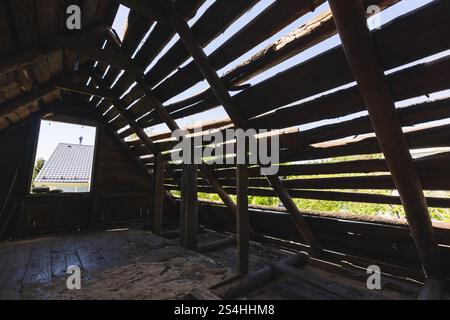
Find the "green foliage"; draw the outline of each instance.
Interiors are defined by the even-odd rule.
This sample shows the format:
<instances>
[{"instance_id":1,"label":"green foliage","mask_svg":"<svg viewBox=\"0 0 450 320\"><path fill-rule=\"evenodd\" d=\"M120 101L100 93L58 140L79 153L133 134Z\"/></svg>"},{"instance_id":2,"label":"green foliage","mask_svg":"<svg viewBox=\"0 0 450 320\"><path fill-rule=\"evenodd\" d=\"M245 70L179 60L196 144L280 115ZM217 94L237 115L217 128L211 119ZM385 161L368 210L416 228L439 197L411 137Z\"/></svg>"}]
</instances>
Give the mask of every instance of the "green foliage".
<instances>
[{"instance_id":1,"label":"green foliage","mask_svg":"<svg viewBox=\"0 0 450 320\"><path fill-rule=\"evenodd\" d=\"M403 207L399 205L364 203L337 201L333 201L306 199L293 199L300 209L315 211L338 212L345 212L369 216L388 216L400 218L405 218L405 213ZM373 154L371 155L355 156L339 157L330 159L326 159L318 161L312 161L309 163L331 163L358 160L381 159L383 158L381 154ZM265 206L280 206L279 198L273 197L249 196L249 204ZM431 219L439 221L450 222L450 209L434 208L429 208ZM366 176L375 174L334 174L330 175L289 176L285 179L301 179L322 178L333 177ZM347 190L345 191L356 193L365 193L385 195L393 195L393 190ZM199 198L209 200L222 202L220 198L217 194L199 193ZM450 197L449 191L445 193L432 191L425 192L427 197ZM236 196L231 196L234 201ZM338 192L343 190L334 190Z\"/></svg>"},{"instance_id":2,"label":"green foliage","mask_svg":"<svg viewBox=\"0 0 450 320\"><path fill-rule=\"evenodd\" d=\"M33 184L37 176L43 167L45 163L45 160L41 158L39 158L38 160L37 158L33 171L33 176L32 178Z\"/></svg>"}]
</instances>

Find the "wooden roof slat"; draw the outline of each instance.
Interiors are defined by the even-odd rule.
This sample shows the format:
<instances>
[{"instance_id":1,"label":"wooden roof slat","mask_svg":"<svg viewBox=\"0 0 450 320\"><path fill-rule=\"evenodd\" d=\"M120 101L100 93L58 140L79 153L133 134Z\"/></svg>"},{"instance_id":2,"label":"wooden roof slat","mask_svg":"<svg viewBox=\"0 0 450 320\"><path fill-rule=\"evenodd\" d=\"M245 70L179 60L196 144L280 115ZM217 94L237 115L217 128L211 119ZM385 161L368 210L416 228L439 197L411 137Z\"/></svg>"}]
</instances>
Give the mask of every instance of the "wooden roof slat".
<instances>
[{"instance_id":1,"label":"wooden roof slat","mask_svg":"<svg viewBox=\"0 0 450 320\"><path fill-rule=\"evenodd\" d=\"M347 64L342 47L339 46L278 74L253 86L239 94L235 98L237 103L246 117L255 116L307 97L350 83L355 80ZM450 47L450 22L445 12L450 12L450 2L437 0L431 3L422 9L396 19L386 26L372 33L383 69L388 70L417 60L445 50ZM297 79L306 79L299 83ZM432 11L433 19L429 19ZM417 46L418 40L422 45ZM395 45L386 45L395 42ZM430 33L430 29L435 31Z\"/></svg>"},{"instance_id":2,"label":"wooden roof slat","mask_svg":"<svg viewBox=\"0 0 450 320\"><path fill-rule=\"evenodd\" d=\"M233 2L226 0L216 0L192 27L192 29L199 43L204 47L221 34L236 20L254 6L258 0L248 0ZM146 75L146 79L151 87L156 85L190 57L189 53L185 48L181 40L178 40L158 61L149 71Z\"/></svg>"},{"instance_id":3,"label":"wooden roof slat","mask_svg":"<svg viewBox=\"0 0 450 320\"><path fill-rule=\"evenodd\" d=\"M174 31L169 27L165 26L161 24L157 24L152 32L149 36L147 40L139 51L134 59L136 63L140 68L145 69L171 39L174 35ZM176 0L176 6L185 17L189 19L194 16L197 10L204 2L204 0Z\"/></svg>"},{"instance_id":4,"label":"wooden roof slat","mask_svg":"<svg viewBox=\"0 0 450 320\"><path fill-rule=\"evenodd\" d=\"M292 198L299 199L325 200L332 201L366 203L379 204L402 205L400 197L394 196L376 194L343 192L337 191L324 191L302 190L288 190L289 194ZM450 198L428 197L426 199L430 207L441 208L450 208ZM277 194L271 189L249 188L247 193L251 196L273 197L277 197ZM214 190L208 186L198 186L198 192L210 193L214 193ZM236 187L225 187L226 192L236 195ZM166 189L171 190L179 190L177 186L166 185Z\"/></svg>"},{"instance_id":5,"label":"wooden roof slat","mask_svg":"<svg viewBox=\"0 0 450 320\"><path fill-rule=\"evenodd\" d=\"M320 0L295 1L277 1L272 4L224 43L209 56L212 66L216 69L220 69L247 52L260 43L276 33L300 17L317 7L325 1ZM202 76L196 67L195 63L191 62L155 88L155 93L162 101L166 101L173 96L187 89L191 86L202 80Z\"/></svg>"},{"instance_id":6,"label":"wooden roof slat","mask_svg":"<svg viewBox=\"0 0 450 320\"><path fill-rule=\"evenodd\" d=\"M214 94L221 103L234 125L238 128L246 129L246 120L240 117L239 111L236 106L227 89L219 77L216 70L212 67L203 49L198 43L189 26L173 5L169 3L163 2L162 4L172 26L177 32L203 75L210 85ZM311 254L320 254L322 248L316 237L304 219L295 203L285 189L280 179L277 175L265 176L280 200L286 208L288 213L297 229L302 236L311 248Z\"/></svg>"},{"instance_id":7,"label":"wooden roof slat","mask_svg":"<svg viewBox=\"0 0 450 320\"><path fill-rule=\"evenodd\" d=\"M435 1L415 11L395 19L381 30L377 30L374 35L380 49L381 56L387 69L442 51L450 46L449 42L450 36L446 35L450 30L450 26L445 14L448 10L449 3L444 1ZM256 95L252 97L252 110L247 112L251 116L283 105L337 86L351 82L353 78L345 64L345 60L342 52L338 61L337 57L337 51L342 49L337 48L331 50L264 81L240 93L243 99L253 91ZM288 74L292 72L292 79L299 79L304 78L301 73L303 69L308 81L304 84L315 89L303 94L299 94L302 90L290 90L285 84L290 83L295 86L299 81L288 79ZM167 94L159 88L155 88L155 92L163 101L175 93L173 89L176 85L168 78ZM203 101L201 111L218 106L218 101ZM273 100L263 99L257 99L266 92L270 96L272 92L280 92L279 96L272 95ZM320 89L316 79L323 79L325 86ZM404 35L404 29L418 29ZM186 83L184 78L180 88L183 92ZM418 37L423 46L416 46ZM310 77L319 71L321 76ZM337 71L338 66L343 66L344 70ZM276 87L277 78L281 87ZM332 54L336 56L332 64ZM339 82L332 79L340 78ZM435 30L429 34L430 29ZM428 19L431 15L434 19ZM384 44L392 43L390 46ZM183 115L187 114L185 109ZM291 94L292 98L287 99ZM258 110L261 105L261 111ZM271 105L266 107L263 105Z\"/></svg>"},{"instance_id":8,"label":"wooden roof slat","mask_svg":"<svg viewBox=\"0 0 450 320\"><path fill-rule=\"evenodd\" d=\"M357 87L355 86L350 88L337 91L337 92L320 97L311 101L276 110L264 116L250 120L251 125L256 128L277 128L303 124L321 120L337 118L365 110L362 98ZM450 80L448 73L450 69L450 57L444 57L437 60L421 64L405 69L396 72L387 76L395 101L400 101L448 89L450 88L448 84Z\"/></svg>"},{"instance_id":9,"label":"wooden roof slat","mask_svg":"<svg viewBox=\"0 0 450 320\"><path fill-rule=\"evenodd\" d=\"M305 24L296 29L260 51L225 74L224 79L227 83L240 84L276 65L337 34L336 27L330 10L329 9L316 16ZM399 2L399 0L363 0L365 8L376 4L382 11L383 10ZM373 12L367 12L368 16L372 16Z\"/></svg>"}]
</instances>

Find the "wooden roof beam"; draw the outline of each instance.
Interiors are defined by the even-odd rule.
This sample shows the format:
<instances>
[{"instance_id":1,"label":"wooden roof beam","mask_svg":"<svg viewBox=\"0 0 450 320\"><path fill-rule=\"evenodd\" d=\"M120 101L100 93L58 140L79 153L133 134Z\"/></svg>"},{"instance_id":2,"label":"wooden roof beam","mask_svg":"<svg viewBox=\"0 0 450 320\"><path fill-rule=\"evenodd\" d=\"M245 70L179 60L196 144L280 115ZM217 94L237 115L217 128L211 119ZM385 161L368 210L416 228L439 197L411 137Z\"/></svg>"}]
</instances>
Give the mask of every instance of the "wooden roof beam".
<instances>
[{"instance_id":1,"label":"wooden roof beam","mask_svg":"<svg viewBox=\"0 0 450 320\"><path fill-rule=\"evenodd\" d=\"M100 88L90 87L71 80L64 77L59 77L51 82L54 88L59 88L64 90L78 93L90 96L94 96L101 97L108 99L114 99L115 97L111 90L104 90Z\"/></svg>"},{"instance_id":2,"label":"wooden roof beam","mask_svg":"<svg viewBox=\"0 0 450 320\"><path fill-rule=\"evenodd\" d=\"M368 28L363 6L361 0L329 0L330 5L346 56L358 85L360 91L370 115L371 122L391 173L400 195L405 210L411 233L415 243L425 272L428 277L440 279L444 277L444 271L440 254L433 230L423 189L407 143L403 133L391 91L384 75L384 71L376 54L377 50Z\"/></svg>"},{"instance_id":3,"label":"wooden roof beam","mask_svg":"<svg viewBox=\"0 0 450 320\"><path fill-rule=\"evenodd\" d=\"M98 122L102 128L109 133L122 149L130 159L148 179L153 183L153 177L149 171L146 167L132 151L122 138L118 135L116 131L111 128L102 116L98 111L95 114ZM176 201L173 197L169 191L165 190L164 195L173 205Z\"/></svg>"},{"instance_id":4,"label":"wooden roof beam","mask_svg":"<svg viewBox=\"0 0 450 320\"><path fill-rule=\"evenodd\" d=\"M207 56L197 41L192 31L185 20L171 3L164 0L160 2L170 22L172 27L176 30L184 44L191 54L195 62L205 78L209 82L211 89L228 114L230 118L236 127L246 129L248 125L247 121L239 114L237 107L224 84L218 75L216 70L211 65ZM312 253L319 254L322 249L317 239L304 219L294 201L284 187L279 177L275 175L270 176L265 176L285 207L295 225L303 237L311 247Z\"/></svg>"},{"instance_id":5,"label":"wooden roof beam","mask_svg":"<svg viewBox=\"0 0 450 320\"><path fill-rule=\"evenodd\" d=\"M174 119L170 115L148 86L144 78L144 74L143 73L139 75L134 75L135 80L140 88L144 91L145 95L144 98L148 100L150 105L155 109L161 119L168 127L172 131L176 130L180 128ZM202 174L209 182L219 196L227 207L229 212L236 218L238 207L228 194L220 184L218 179L215 177L214 170L209 167L204 161L198 167ZM109 39L113 42L118 50L121 50L121 45L119 41L115 36L111 30L109 30L108 35ZM122 56L127 58L131 61L122 51L118 51L118 54L122 54Z\"/></svg>"},{"instance_id":6,"label":"wooden roof beam","mask_svg":"<svg viewBox=\"0 0 450 320\"><path fill-rule=\"evenodd\" d=\"M59 87L50 82L36 89L22 95L21 95L14 99L7 102L6 104L0 105L0 118L12 113L18 109L34 103L34 102L54 93L55 91L59 90ZM84 75L84 69L65 77L59 77L57 81L63 83L74 83Z\"/></svg>"},{"instance_id":7,"label":"wooden roof beam","mask_svg":"<svg viewBox=\"0 0 450 320\"><path fill-rule=\"evenodd\" d=\"M39 58L50 54L60 49L53 44L52 43L54 36L52 36L42 40L43 43L47 43L50 45L40 45L20 52L16 52L8 57L3 57L0 61L0 76L16 70L21 69L27 66L31 65ZM75 42L79 40L93 39L104 32L104 30L109 26L101 24L96 26L90 27L74 34L74 36L70 37L70 41Z\"/></svg>"},{"instance_id":8,"label":"wooden roof beam","mask_svg":"<svg viewBox=\"0 0 450 320\"><path fill-rule=\"evenodd\" d=\"M100 61L117 68L133 74L140 74L141 70L132 63L121 55L111 50L101 50L95 43L95 38L88 40L80 40L74 41L70 38L58 35L56 35L46 41L46 44L52 47L62 49L76 53L96 61Z\"/></svg>"}]
</instances>

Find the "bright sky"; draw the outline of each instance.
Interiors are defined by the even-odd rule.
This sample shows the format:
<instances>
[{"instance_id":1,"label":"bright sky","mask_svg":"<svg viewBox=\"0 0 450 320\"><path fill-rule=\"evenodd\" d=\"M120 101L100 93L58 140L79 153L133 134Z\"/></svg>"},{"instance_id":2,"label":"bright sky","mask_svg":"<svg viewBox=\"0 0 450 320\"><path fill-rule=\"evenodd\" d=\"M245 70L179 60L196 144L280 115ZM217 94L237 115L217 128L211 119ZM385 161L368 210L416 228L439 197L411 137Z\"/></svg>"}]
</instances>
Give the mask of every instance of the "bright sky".
<instances>
[{"instance_id":1,"label":"bright sky","mask_svg":"<svg viewBox=\"0 0 450 320\"><path fill-rule=\"evenodd\" d=\"M52 121L42 120L41 123L36 159L44 158L47 161L59 143L64 143L79 144L79 137L83 137L83 145L95 145L95 136L96 128L94 127L77 125Z\"/></svg>"}]
</instances>

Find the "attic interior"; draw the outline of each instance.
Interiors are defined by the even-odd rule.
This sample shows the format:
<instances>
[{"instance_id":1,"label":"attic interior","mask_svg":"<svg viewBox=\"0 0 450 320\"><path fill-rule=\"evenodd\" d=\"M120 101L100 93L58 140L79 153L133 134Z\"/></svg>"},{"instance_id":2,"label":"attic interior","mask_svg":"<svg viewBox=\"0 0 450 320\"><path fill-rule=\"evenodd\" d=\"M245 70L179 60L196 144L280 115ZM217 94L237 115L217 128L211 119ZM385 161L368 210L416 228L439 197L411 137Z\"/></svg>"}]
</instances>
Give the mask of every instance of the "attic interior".
<instances>
[{"instance_id":1,"label":"attic interior","mask_svg":"<svg viewBox=\"0 0 450 320\"><path fill-rule=\"evenodd\" d=\"M78 0L0 0L0 239L0 299L324 299L447 299L450 261L450 220L438 217L450 215L450 107L450 1L374 0L158 0ZM97 129L89 193L30 193L41 119L91 126ZM259 164L236 164L235 150L220 156L234 161L183 165L171 159L176 143L171 134L181 127L187 136L198 135L205 139L230 128L275 130L280 144L276 175L262 175ZM80 266L83 290L69 290L66 284L68 266ZM67 6L76 4L81 10L81 30L68 30ZM369 288L372 266L378 267L381 287ZM316 209L309 204L333 204L332 210ZM114 25L121 14L125 21L115 30ZM376 214L388 207L392 215Z\"/></svg>"}]
</instances>

